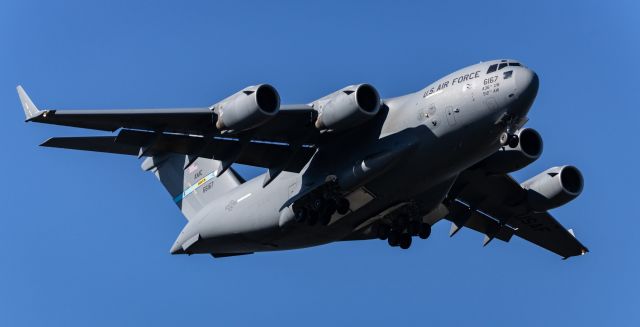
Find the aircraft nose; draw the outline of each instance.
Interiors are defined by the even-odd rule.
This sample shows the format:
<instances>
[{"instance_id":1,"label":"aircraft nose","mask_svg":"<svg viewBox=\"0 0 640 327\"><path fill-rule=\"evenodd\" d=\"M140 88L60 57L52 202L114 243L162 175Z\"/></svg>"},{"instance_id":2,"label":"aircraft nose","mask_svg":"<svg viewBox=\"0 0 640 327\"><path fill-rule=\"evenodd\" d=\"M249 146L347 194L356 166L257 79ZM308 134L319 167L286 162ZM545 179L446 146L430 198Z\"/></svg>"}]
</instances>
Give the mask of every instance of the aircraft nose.
<instances>
[{"instance_id":1,"label":"aircraft nose","mask_svg":"<svg viewBox=\"0 0 640 327\"><path fill-rule=\"evenodd\" d=\"M528 99L533 100L537 94L539 86L539 79L537 74L533 70L526 68L522 68L517 72L516 77L516 88L520 93L520 97L524 99Z\"/></svg>"},{"instance_id":2,"label":"aircraft nose","mask_svg":"<svg viewBox=\"0 0 640 327\"><path fill-rule=\"evenodd\" d=\"M516 88L518 95L518 99L513 109L519 114L523 116L528 112L537 94L539 86L539 79L537 74L533 70L522 67L516 72L515 77Z\"/></svg>"}]
</instances>

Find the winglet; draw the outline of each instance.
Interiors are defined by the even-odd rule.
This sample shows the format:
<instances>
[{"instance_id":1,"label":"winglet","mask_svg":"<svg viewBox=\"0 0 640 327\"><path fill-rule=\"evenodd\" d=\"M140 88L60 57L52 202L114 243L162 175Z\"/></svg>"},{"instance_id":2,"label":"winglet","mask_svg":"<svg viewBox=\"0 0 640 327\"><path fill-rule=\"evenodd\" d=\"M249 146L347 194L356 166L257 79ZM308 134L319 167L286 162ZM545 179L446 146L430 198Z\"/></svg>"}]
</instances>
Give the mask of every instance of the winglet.
<instances>
[{"instance_id":1,"label":"winglet","mask_svg":"<svg viewBox=\"0 0 640 327\"><path fill-rule=\"evenodd\" d=\"M39 116L44 112L38 109L29 97L25 91L19 84L17 87L17 91L26 117L26 121L29 121L34 118Z\"/></svg>"}]
</instances>

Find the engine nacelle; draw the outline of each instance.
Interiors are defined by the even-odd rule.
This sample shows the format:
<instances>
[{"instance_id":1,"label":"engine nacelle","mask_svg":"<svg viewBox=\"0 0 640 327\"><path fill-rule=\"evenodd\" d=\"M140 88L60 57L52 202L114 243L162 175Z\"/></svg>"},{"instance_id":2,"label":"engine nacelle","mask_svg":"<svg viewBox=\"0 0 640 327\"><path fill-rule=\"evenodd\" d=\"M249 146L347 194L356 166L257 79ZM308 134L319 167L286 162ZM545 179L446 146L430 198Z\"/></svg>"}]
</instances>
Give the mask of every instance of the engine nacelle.
<instances>
[{"instance_id":1,"label":"engine nacelle","mask_svg":"<svg viewBox=\"0 0 640 327\"><path fill-rule=\"evenodd\" d=\"M563 205L576 198L582 192L583 186L583 177L580 171L571 165L551 168L524 182L520 185L527 191L527 200L529 207L535 211L540 212L546 211Z\"/></svg>"},{"instance_id":2,"label":"engine nacelle","mask_svg":"<svg viewBox=\"0 0 640 327\"><path fill-rule=\"evenodd\" d=\"M280 106L280 98L278 93L275 88L267 84L261 84L254 86L250 86L221 101L214 106L214 110L218 116L216 123L216 127L222 131L243 131L257 127L265 123L272 118L279 112Z\"/></svg>"},{"instance_id":3,"label":"engine nacelle","mask_svg":"<svg viewBox=\"0 0 640 327\"><path fill-rule=\"evenodd\" d=\"M517 131L516 134L519 138L519 143L517 147L513 148L505 146L500 149L495 153L488 157L477 165L491 173L508 173L522 169L539 158L542 153L543 147L543 142L541 137L538 132L530 128L526 128Z\"/></svg>"},{"instance_id":4,"label":"engine nacelle","mask_svg":"<svg viewBox=\"0 0 640 327\"><path fill-rule=\"evenodd\" d=\"M360 84L346 87L320 99L312 103L312 106L320 113L314 125L319 129L338 131L345 130L358 125L372 118L378 113L380 106L380 98L376 89L372 86L368 84Z\"/></svg>"}]
</instances>

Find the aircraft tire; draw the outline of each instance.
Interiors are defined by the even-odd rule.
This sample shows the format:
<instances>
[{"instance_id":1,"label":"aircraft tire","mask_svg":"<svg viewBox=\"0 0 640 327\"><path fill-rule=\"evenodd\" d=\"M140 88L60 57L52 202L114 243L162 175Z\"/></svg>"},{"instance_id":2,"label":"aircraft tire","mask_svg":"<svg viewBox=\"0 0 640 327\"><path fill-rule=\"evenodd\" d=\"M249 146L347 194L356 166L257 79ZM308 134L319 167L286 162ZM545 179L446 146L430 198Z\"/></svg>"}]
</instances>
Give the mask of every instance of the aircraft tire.
<instances>
[{"instance_id":1,"label":"aircraft tire","mask_svg":"<svg viewBox=\"0 0 640 327\"><path fill-rule=\"evenodd\" d=\"M350 207L350 203L348 199L344 198L341 198L337 200L337 211L340 215L344 215L349 212Z\"/></svg>"},{"instance_id":2,"label":"aircraft tire","mask_svg":"<svg viewBox=\"0 0 640 327\"><path fill-rule=\"evenodd\" d=\"M420 229L418 233L418 236L422 239L426 239L430 236L431 232L431 225L428 224L428 223L424 223L420 225Z\"/></svg>"},{"instance_id":3,"label":"aircraft tire","mask_svg":"<svg viewBox=\"0 0 640 327\"><path fill-rule=\"evenodd\" d=\"M501 145L502 146L506 146L508 144L509 138L509 134L505 132L503 133L502 133L499 140Z\"/></svg>"},{"instance_id":4,"label":"aircraft tire","mask_svg":"<svg viewBox=\"0 0 640 327\"><path fill-rule=\"evenodd\" d=\"M328 225L330 223L332 215L330 212L326 211L322 213L319 218L319 223L324 226Z\"/></svg>"},{"instance_id":5,"label":"aircraft tire","mask_svg":"<svg viewBox=\"0 0 640 327\"><path fill-rule=\"evenodd\" d=\"M399 245L400 239L400 235L397 233L392 231L389 235L387 241L388 239L388 243L391 247L395 247Z\"/></svg>"},{"instance_id":6,"label":"aircraft tire","mask_svg":"<svg viewBox=\"0 0 640 327\"><path fill-rule=\"evenodd\" d=\"M409 217L405 215L401 215L396 218L396 226L399 231L406 229L409 223Z\"/></svg>"},{"instance_id":7,"label":"aircraft tire","mask_svg":"<svg viewBox=\"0 0 640 327\"><path fill-rule=\"evenodd\" d=\"M331 199L326 199L322 208L321 207L322 211L330 216L334 214L336 212L337 208L337 204L335 200Z\"/></svg>"},{"instance_id":8,"label":"aircraft tire","mask_svg":"<svg viewBox=\"0 0 640 327\"><path fill-rule=\"evenodd\" d=\"M401 248L406 250L406 249L410 248L412 241L412 236L406 233L400 236L399 245Z\"/></svg>"},{"instance_id":9,"label":"aircraft tire","mask_svg":"<svg viewBox=\"0 0 640 327\"><path fill-rule=\"evenodd\" d=\"M384 240L388 238L390 233L390 228L388 225L384 224L378 224L376 232L377 236L380 240Z\"/></svg>"},{"instance_id":10,"label":"aircraft tire","mask_svg":"<svg viewBox=\"0 0 640 327\"><path fill-rule=\"evenodd\" d=\"M418 221L410 221L408 225L408 231L411 236L417 236L420 230L421 225L420 224Z\"/></svg>"},{"instance_id":11,"label":"aircraft tire","mask_svg":"<svg viewBox=\"0 0 640 327\"><path fill-rule=\"evenodd\" d=\"M317 212L313 210L312 210L310 211L309 212L306 221L308 225L315 225L318 220L319 216Z\"/></svg>"},{"instance_id":12,"label":"aircraft tire","mask_svg":"<svg viewBox=\"0 0 640 327\"><path fill-rule=\"evenodd\" d=\"M518 146L519 142L519 137L516 135L510 135L508 142L508 146L511 148L515 148Z\"/></svg>"},{"instance_id":13,"label":"aircraft tire","mask_svg":"<svg viewBox=\"0 0 640 327\"><path fill-rule=\"evenodd\" d=\"M294 212L294 220L299 223L302 222L304 222L307 218L308 215L307 212L306 208L300 208Z\"/></svg>"}]
</instances>

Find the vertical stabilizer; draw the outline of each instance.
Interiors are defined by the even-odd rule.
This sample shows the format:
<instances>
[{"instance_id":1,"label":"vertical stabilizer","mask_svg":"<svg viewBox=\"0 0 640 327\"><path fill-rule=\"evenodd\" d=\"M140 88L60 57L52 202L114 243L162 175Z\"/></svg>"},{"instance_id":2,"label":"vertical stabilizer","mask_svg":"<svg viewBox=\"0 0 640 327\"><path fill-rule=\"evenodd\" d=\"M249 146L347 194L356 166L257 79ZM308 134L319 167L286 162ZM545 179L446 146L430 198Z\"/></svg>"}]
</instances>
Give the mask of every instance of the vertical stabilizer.
<instances>
[{"instance_id":1,"label":"vertical stabilizer","mask_svg":"<svg viewBox=\"0 0 640 327\"><path fill-rule=\"evenodd\" d=\"M187 220L192 219L207 204L216 198L241 184L241 179L231 168L219 176L215 176L216 170L220 168L221 162L213 159L201 158L191 161L187 155L167 154L166 155L149 157L142 164L142 170L153 172L170 194L173 200L180 209Z\"/></svg>"}]
</instances>

